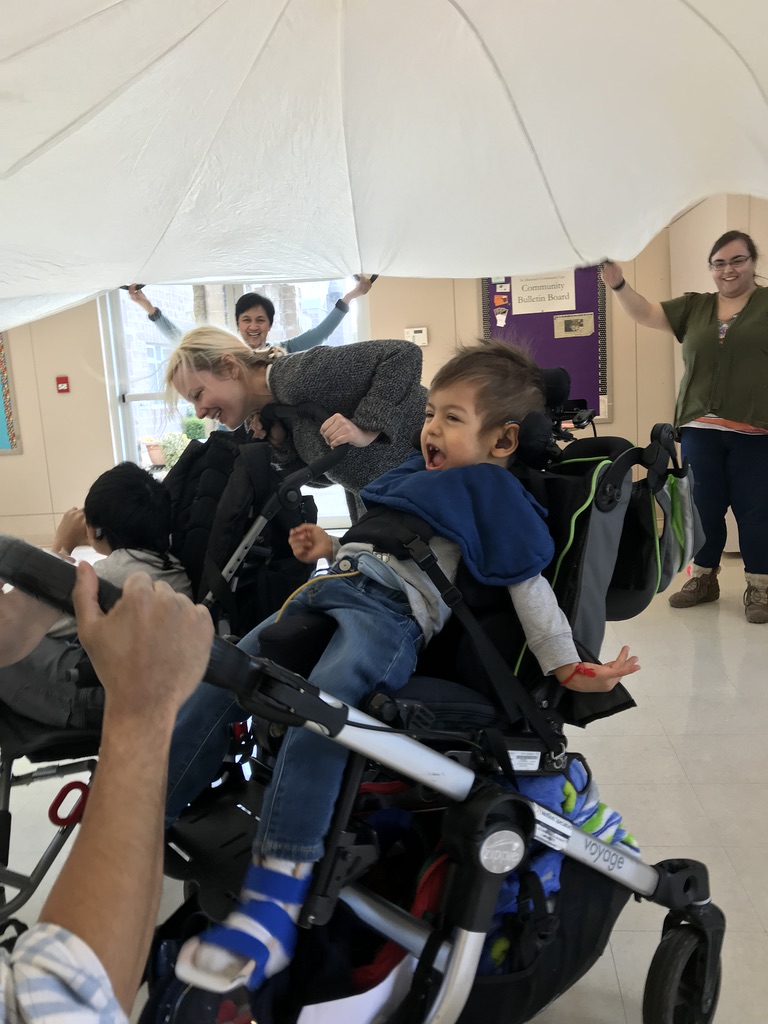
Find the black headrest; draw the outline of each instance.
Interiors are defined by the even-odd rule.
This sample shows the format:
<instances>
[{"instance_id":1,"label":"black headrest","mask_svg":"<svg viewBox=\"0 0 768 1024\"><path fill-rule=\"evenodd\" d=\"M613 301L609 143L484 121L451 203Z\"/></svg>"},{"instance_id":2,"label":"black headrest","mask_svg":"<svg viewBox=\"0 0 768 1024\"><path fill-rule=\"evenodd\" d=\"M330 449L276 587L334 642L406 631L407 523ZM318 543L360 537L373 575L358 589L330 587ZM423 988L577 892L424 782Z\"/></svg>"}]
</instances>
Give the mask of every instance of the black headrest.
<instances>
[{"instance_id":1,"label":"black headrest","mask_svg":"<svg viewBox=\"0 0 768 1024\"><path fill-rule=\"evenodd\" d=\"M560 408L567 400L570 394L571 378L567 370L561 366L556 368L546 368L541 370L544 383L545 402L547 410L555 410Z\"/></svg>"},{"instance_id":2,"label":"black headrest","mask_svg":"<svg viewBox=\"0 0 768 1024\"><path fill-rule=\"evenodd\" d=\"M520 425L518 437L518 447L515 454L516 460L533 469L543 469L560 456L560 451L553 437L553 425L551 415L539 412L531 412L525 417Z\"/></svg>"}]
</instances>

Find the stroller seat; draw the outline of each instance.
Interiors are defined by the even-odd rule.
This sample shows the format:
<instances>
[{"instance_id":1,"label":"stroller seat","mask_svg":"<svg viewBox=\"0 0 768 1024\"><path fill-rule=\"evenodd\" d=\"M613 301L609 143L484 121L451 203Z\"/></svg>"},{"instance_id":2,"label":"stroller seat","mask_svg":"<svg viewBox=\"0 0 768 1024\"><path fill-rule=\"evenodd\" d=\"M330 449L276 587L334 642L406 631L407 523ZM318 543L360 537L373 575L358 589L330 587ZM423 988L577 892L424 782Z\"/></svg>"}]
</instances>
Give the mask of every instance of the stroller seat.
<instances>
[{"instance_id":1,"label":"stroller seat","mask_svg":"<svg viewBox=\"0 0 768 1024\"><path fill-rule=\"evenodd\" d=\"M4 707L0 719L0 760L3 764L23 756L34 763L61 761L97 755L100 739L100 729L88 729L58 728L34 721Z\"/></svg>"}]
</instances>

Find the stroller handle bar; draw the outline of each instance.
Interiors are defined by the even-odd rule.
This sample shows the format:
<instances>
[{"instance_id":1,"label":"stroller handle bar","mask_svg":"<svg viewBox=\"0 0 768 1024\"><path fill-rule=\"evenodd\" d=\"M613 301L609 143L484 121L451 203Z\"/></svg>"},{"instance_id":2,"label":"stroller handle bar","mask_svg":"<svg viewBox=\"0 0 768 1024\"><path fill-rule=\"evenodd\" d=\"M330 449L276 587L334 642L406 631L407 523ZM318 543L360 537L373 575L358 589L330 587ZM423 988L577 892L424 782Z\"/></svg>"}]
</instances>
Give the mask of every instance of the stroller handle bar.
<instances>
[{"instance_id":1,"label":"stroller handle bar","mask_svg":"<svg viewBox=\"0 0 768 1024\"><path fill-rule=\"evenodd\" d=\"M261 540L265 527L281 509L294 510L300 506L302 500L301 487L322 476L343 460L350 448L350 444L344 444L330 450L319 459L288 475L268 500L221 571L222 578L227 584L233 579L251 548ZM307 402L294 406L270 404L264 407L260 415L262 426L268 431L272 424L278 420L310 419L319 427L329 416L327 410L317 402ZM210 591L202 602L209 608L215 603L215 595Z\"/></svg>"}]
</instances>

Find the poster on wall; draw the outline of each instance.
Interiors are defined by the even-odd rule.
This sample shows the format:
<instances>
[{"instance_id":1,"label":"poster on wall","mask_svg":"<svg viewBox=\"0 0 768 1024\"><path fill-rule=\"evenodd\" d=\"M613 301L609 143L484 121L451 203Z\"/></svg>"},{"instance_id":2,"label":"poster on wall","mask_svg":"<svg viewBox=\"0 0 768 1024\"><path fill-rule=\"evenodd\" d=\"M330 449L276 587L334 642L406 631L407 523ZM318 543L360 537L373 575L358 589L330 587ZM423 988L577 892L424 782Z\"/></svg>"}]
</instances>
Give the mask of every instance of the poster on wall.
<instances>
[{"instance_id":1,"label":"poster on wall","mask_svg":"<svg viewBox=\"0 0 768 1024\"><path fill-rule=\"evenodd\" d=\"M571 375L571 399L586 399L589 408L596 409L600 421L610 421L612 417L608 388L607 360L606 297L598 266L533 275L486 278L482 283L482 301L484 338L524 345L542 367L564 367Z\"/></svg>"},{"instance_id":2,"label":"poster on wall","mask_svg":"<svg viewBox=\"0 0 768 1024\"><path fill-rule=\"evenodd\" d=\"M2 417L0 417L0 455L21 453L21 444L17 419L15 414L9 355L5 337L0 332L0 387L2 394Z\"/></svg>"}]
</instances>

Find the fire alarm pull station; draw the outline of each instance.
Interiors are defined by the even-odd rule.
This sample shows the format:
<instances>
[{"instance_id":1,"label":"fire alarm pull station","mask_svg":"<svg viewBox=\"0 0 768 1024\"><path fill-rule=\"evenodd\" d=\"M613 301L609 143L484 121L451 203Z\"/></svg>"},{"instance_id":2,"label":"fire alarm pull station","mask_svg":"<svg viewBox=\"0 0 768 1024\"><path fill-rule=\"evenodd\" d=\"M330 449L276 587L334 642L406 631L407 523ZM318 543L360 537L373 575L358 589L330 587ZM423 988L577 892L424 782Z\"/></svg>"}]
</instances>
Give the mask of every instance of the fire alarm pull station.
<instances>
[{"instance_id":1,"label":"fire alarm pull station","mask_svg":"<svg viewBox=\"0 0 768 1024\"><path fill-rule=\"evenodd\" d=\"M68 376L60 376L56 378L56 389L58 393L69 393L70 391L69 380Z\"/></svg>"},{"instance_id":2,"label":"fire alarm pull station","mask_svg":"<svg viewBox=\"0 0 768 1024\"><path fill-rule=\"evenodd\" d=\"M426 327L416 327L412 328L406 328L404 332L405 340L410 341L419 346L426 346L428 343L428 332Z\"/></svg>"}]
</instances>

